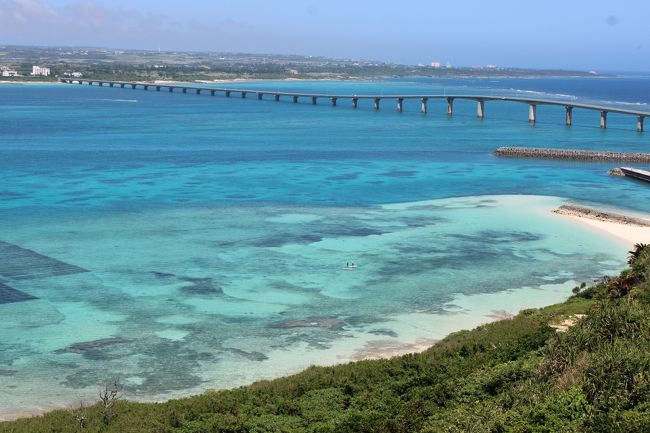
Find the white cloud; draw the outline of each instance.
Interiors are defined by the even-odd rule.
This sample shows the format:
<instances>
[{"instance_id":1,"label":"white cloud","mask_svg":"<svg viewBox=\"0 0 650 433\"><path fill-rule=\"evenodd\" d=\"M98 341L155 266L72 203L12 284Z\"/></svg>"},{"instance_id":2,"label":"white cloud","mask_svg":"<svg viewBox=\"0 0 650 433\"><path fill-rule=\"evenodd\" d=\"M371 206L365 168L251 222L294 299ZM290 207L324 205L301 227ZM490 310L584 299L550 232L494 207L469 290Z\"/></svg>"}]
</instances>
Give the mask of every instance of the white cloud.
<instances>
[{"instance_id":1,"label":"white cloud","mask_svg":"<svg viewBox=\"0 0 650 433\"><path fill-rule=\"evenodd\" d=\"M90 0L84 0L61 7L54 7L42 0L0 0L0 43L6 44L61 45L154 48L189 39L192 33L191 23L180 23L165 16L140 12L134 9L109 8Z\"/></svg>"}]
</instances>

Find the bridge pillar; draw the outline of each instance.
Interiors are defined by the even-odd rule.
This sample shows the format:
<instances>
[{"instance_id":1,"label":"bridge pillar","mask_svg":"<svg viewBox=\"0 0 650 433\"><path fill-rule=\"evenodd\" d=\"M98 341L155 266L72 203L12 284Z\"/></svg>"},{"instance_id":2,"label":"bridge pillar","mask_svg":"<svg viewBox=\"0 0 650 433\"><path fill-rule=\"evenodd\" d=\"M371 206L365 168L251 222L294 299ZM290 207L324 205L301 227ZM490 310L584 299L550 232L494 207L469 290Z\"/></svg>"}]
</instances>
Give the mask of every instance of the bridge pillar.
<instances>
[{"instance_id":1,"label":"bridge pillar","mask_svg":"<svg viewBox=\"0 0 650 433\"><path fill-rule=\"evenodd\" d=\"M280 101L280 94L275 94L274 97L275 101L278 102Z\"/></svg>"},{"instance_id":2,"label":"bridge pillar","mask_svg":"<svg viewBox=\"0 0 650 433\"><path fill-rule=\"evenodd\" d=\"M601 111L600 126L601 129L606 129L607 127L607 111Z\"/></svg>"},{"instance_id":3,"label":"bridge pillar","mask_svg":"<svg viewBox=\"0 0 650 433\"><path fill-rule=\"evenodd\" d=\"M428 98L422 98L421 101L421 112L422 114L426 114L428 110L427 108Z\"/></svg>"},{"instance_id":4,"label":"bridge pillar","mask_svg":"<svg viewBox=\"0 0 650 433\"><path fill-rule=\"evenodd\" d=\"M149 85L143 85L144 90L147 91L148 91Z\"/></svg>"},{"instance_id":5,"label":"bridge pillar","mask_svg":"<svg viewBox=\"0 0 650 433\"><path fill-rule=\"evenodd\" d=\"M109 83L109 85L111 88L114 87L114 83Z\"/></svg>"},{"instance_id":6,"label":"bridge pillar","mask_svg":"<svg viewBox=\"0 0 650 433\"><path fill-rule=\"evenodd\" d=\"M260 92L257 93L257 98L258 100L262 100L263 98L263 96L264 94Z\"/></svg>"},{"instance_id":7,"label":"bridge pillar","mask_svg":"<svg viewBox=\"0 0 650 433\"><path fill-rule=\"evenodd\" d=\"M380 106L380 98L375 98L374 101L374 110L377 111L379 110Z\"/></svg>"},{"instance_id":8,"label":"bridge pillar","mask_svg":"<svg viewBox=\"0 0 650 433\"><path fill-rule=\"evenodd\" d=\"M638 116L637 119L637 132L642 133L644 130L644 116Z\"/></svg>"},{"instance_id":9,"label":"bridge pillar","mask_svg":"<svg viewBox=\"0 0 650 433\"><path fill-rule=\"evenodd\" d=\"M334 107L338 106L337 105L337 99L336 97L332 97L331 100L331 105Z\"/></svg>"},{"instance_id":10,"label":"bridge pillar","mask_svg":"<svg viewBox=\"0 0 650 433\"><path fill-rule=\"evenodd\" d=\"M452 116L453 114L453 110L454 98L447 97L447 114L448 116Z\"/></svg>"},{"instance_id":11,"label":"bridge pillar","mask_svg":"<svg viewBox=\"0 0 650 433\"><path fill-rule=\"evenodd\" d=\"M241 98L244 99L247 97L247 92L241 92Z\"/></svg>"},{"instance_id":12,"label":"bridge pillar","mask_svg":"<svg viewBox=\"0 0 650 433\"><path fill-rule=\"evenodd\" d=\"M103 87L104 83L102 82L100 82L98 83L100 87Z\"/></svg>"},{"instance_id":13,"label":"bridge pillar","mask_svg":"<svg viewBox=\"0 0 650 433\"><path fill-rule=\"evenodd\" d=\"M229 99L231 92L232 91L227 91L229 90L225 91L225 97L228 97Z\"/></svg>"},{"instance_id":14,"label":"bridge pillar","mask_svg":"<svg viewBox=\"0 0 650 433\"><path fill-rule=\"evenodd\" d=\"M210 92L211 96L215 96L216 91L214 90L210 90Z\"/></svg>"},{"instance_id":15,"label":"bridge pillar","mask_svg":"<svg viewBox=\"0 0 650 433\"><path fill-rule=\"evenodd\" d=\"M182 93L187 93L187 88L185 87L182 88Z\"/></svg>"},{"instance_id":16,"label":"bridge pillar","mask_svg":"<svg viewBox=\"0 0 650 433\"><path fill-rule=\"evenodd\" d=\"M201 89L196 89L196 94L199 95L201 94Z\"/></svg>"},{"instance_id":17,"label":"bridge pillar","mask_svg":"<svg viewBox=\"0 0 650 433\"><path fill-rule=\"evenodd\" d=\"M120 87L123 88L125 87L125 83L120 83ZM80 83L81 85L81 80Z\"/></svg>"},{"instance_id":18,"label":"bridge pillar","mask_svg":"<svg viewBox=\"0 0 650 433\"><path fill-rule=\"evenodd\" d=\"M402 98L397 98L397 111L401 113L403 110L403 103L404 99Z\"/></svg>"},{"instance_id":19,"label":"bridge pillar","mask_svg":"<svg viewBox=\"0 0 650 433\"><path fill-rule=\"evenodd\" d=\"M484 117L484 100L478 100L477 103L477 116L479 119L483 119Z\"/></svg>"},{"instance_id":20,"label":"bridge pillar","mask_svg":"<svg viewBox=\"0 0 650 433\"><path fill-rule=\"evenodd\" d=\"M174 88L175 87L169 86L168 89L169 92L173 92Z\"/></svg>"},{"instance_id":21,"label":"bridge pillar","mask_svg":"<svg viewBox=\"0 0 650 433\"><path fill-rule=\"evenodd\" d=\"M133 90L135 90L137 85L136 84L132 84L131 86Z\"/></svg>"},{"instance_id":22,"label":"bridge pillar","mask_svg":"<svg viewBox=\"0 0 650 433\"><path fill-rule=\"evenodd\" d=\"M93 85L93 81L88 81L88 85L92 86Z\"/></svg>"},{"instance_id":23,"label":"bridge pillar","mask_svg":"<svg viewBox=\"0 0 650 433\"><path fill-rule=\"evenodd\" d=\"M317 98L316 96L312 96L312 105L316 105L317 103Z\"/></svg>"},{"instance_id":24,"label":"bridge pillar","mask_svg":"<svg viewBox=\"0 0 650 433\"><path fill-rule=\"evenodd\" d=\"M529 107L529 122L533 124L536 122L536 105L534 104L530 104Z\"/></svg>"},{"instance_id":25,"label":"bridge pillar","mask_svg":"<svg viewBox=\"0 0 650 433\"><path fill-rule=\"evenodd\" d=\"M352 106L354 109L358 108L358 98L354 97L356 98L352 98Z\"/></svg>"},{"instance_id":26,"label":"bridge pillar","mask_svg":"<svg viewBox=\"0 0 650 433\"><path fill-rule=\"evenodd\" d=\"M293 102L294 103L298 103L299 99L299 97L294 95L292 98Z\"/></svg>"},{"instance_id":27,"label":"bridge pillar","mask_svg":"<svg viewBox=\"0 0 650 433\"><path fill-rule=\"evenodd\" d=\"M571 106L565 106L566 113L565 118L565 123L567 126L571 126L572 124L572 115L573 107Z\"/></svg>"}]
</instances>

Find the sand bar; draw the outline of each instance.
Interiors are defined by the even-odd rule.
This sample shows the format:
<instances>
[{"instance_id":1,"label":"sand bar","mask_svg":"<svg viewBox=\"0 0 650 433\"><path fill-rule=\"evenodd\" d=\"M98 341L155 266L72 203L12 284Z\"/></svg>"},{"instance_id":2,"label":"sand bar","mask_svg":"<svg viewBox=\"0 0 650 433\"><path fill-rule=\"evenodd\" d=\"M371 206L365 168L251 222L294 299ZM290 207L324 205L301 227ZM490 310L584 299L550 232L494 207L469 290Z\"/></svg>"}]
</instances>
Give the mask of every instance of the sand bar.
<instances>
[{"instance_id":1,"label":"sand bar","mask_svg":"<svg viewBox=\"0 0 650 433\"><path fill-rule=\"evenodd\" d=\"M650 219L627 216L616 213L601 211L581 206L571 205L564 205L552 211L553 213L591 227L628 243L630 247L637 243L650 243Z\"/></svg>"}]
</instances>

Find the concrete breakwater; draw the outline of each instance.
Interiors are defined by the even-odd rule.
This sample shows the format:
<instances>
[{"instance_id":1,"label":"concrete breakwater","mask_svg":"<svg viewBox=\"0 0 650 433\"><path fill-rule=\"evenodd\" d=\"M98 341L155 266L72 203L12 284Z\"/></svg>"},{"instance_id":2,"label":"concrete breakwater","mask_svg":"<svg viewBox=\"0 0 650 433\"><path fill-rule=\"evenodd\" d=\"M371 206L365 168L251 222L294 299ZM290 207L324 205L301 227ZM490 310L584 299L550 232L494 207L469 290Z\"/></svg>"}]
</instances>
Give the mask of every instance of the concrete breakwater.
<instances>
[{"instance_id":1,"label":"concrete breakwater","mask_svg":"<svg viewBox=\"0 0 650 433\"><path fill-rule=\"evenodd\" d=\"M591 161L615 161L638 162L650 163L650 153L630 152L620 152L564 149L538 148L516 147L499 147L492 154L499 157L530 158L557 159Z\"/></svg>"}]
</instances>

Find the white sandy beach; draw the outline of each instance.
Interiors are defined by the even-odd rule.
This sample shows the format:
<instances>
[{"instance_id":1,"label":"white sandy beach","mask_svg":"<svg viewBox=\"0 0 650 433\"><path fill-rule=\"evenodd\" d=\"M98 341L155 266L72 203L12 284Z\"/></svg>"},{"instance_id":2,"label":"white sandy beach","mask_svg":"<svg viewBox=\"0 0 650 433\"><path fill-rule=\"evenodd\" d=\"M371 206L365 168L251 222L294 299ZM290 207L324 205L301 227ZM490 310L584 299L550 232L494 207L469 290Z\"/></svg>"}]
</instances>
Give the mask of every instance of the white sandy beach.
<instances>
[{"instance_id":1,"label":"white sandy beach","mask_svg":"<svg viewBox=\"0 0 650 433\"><path fill-rule=\"evenodd\" d=\"M518 312L517 307L510 310L483 310L479 307L484 303L479 301L466 310L473 312L472 319L462 324L458 323L450 319L453 314L449 315L445 321L446 325L455 323L441 334L432 332L432 338L409 343L387 342L371 342L363 349L355 352L350 360L389 358L406 354L423 352L442 338L452 332L462 329L468 329L486 323L510 318ZM610 236L618 242L623 241L630 249L637 243L650 243L650 218L603 213L598 212L598 216L584 214L554 208L552 215ZM502 298L498 304L516 306L518 299L536 297L540 298L534 303L539 307L548 304L549 298L543 299L543 291L527 288L516 291L510 291L488 295L458 296L464 301L480 299L488 305L494 303L496 297ZM563 298L561 286L548 285L545 290L555 292L556 302ZM570 281L566 287L580 283L575 281ZM621 217L630 219L630 222L620 221ZM428 317L425 322L430 322L432 318ZM633 220L637 220L640 224L635 224ZM436 328L445 328L439 324ZM526 296L521 295L525 290Z\"/></svg>"},{"instance_id":2,"label":"white sandy beach","mask_svg":"<svg viewBox=\"0 0 650 433\"><path fill-rule=\"evenodd\" d=\"M632 223L626 223L613 220L609 220L605 218L596 218L583 215L553 212L553 215L572 221L578 224L592 228L627 243L630 248L637 243L650 243L650 219L648 219L648 226L637 225Z\"/></svg>"},{"instance_id":3,"label":"white sandy beach","mask_svg":"<svg viewBox=\"0 0 650 433\"><path fill-rule=\"evenodd\" d=\"M45 81L23 80L0 80L0 85L19 85L38 84L42 85L43 84L64 84L57 81Z\"/></svg>"},{"instance_id":4,"label":"white sandy beach","mask_svg":"<svg viewBox=\"0 0 650 433\"><path fill-rule=\"evenodd\" d=\"M650 243L650 227L645 227L629 225L608 221L601 221L575 216L562 215L562 217L571 219L581 224L585 225L609 234L628 243L631 247L637 243Z\"/></svg>"}]
</instances>

